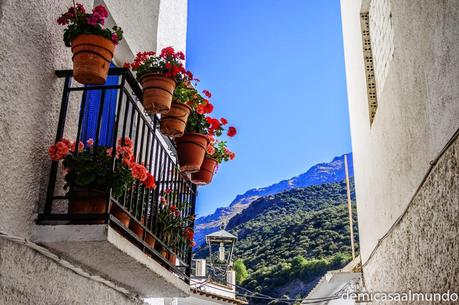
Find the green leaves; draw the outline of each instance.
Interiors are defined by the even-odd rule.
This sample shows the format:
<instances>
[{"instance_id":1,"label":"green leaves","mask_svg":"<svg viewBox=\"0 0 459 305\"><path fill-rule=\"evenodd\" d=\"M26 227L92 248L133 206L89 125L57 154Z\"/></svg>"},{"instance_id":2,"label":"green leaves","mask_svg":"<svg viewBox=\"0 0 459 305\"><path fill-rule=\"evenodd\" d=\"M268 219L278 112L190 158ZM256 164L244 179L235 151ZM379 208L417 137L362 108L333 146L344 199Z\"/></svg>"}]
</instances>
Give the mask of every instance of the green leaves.
<instances>
[{"instance_id":1,"label":"green leaves","mask_svg":"<svg viewBox=\"0 0 459 305\"><path fill-rule=\"evenodd\" d=\"M65 176L66 185L66 189L69 187L90 189L107 190L112 187L112 195L116 198L120 197L124 192L134 181L131 170L127 166L123 165L119 159L112 160L111 155L107 154L107 147L97 147L97 150L92 147L85 149L77 155L73 153L68 154L63 161L63 165L67 172ZM116 169L112 170L114 161Z\"/></svg>"},{"instance_id":2,"label":"green leaves","mask_svg":"<svg viewBox=\"0 0 459 305\"><path fill-rule=\"evenodd\" d=\"M95 173L91 171L85 171L76 176L75 181L74 181L76 185L80 187L85 188L91 184L92 183L93 183L96 178L96 173Z\"/></svg>"},{"instance_id":3,"label":"green leaves","mask_svg":"<svg viewBox=\"0 0 459 305\"><path fill-rule=\"evenodd\" d=\"M347 208L346 201L345 182L339 182L312 186L300 189L294 189L273 195L260 198L253 202L241 213L231 219L228 224L226 229L239 237L234 254L236 258L243 258L249 274L248 278L242 282L242 286L253 291L280 297L287 290L290 298L295 297L297 292L289 290L294 282L296 286L301 282L305 284L317 279L329 270L338 269L345 265L350 259L350 246ZM196 253L196 257L208 255L203 248ZM356 214L354 231L357 232ZM259 304L265 304L263 299ZM250 300L256 305L255 300Z\"/></svg>"}]
</instances>

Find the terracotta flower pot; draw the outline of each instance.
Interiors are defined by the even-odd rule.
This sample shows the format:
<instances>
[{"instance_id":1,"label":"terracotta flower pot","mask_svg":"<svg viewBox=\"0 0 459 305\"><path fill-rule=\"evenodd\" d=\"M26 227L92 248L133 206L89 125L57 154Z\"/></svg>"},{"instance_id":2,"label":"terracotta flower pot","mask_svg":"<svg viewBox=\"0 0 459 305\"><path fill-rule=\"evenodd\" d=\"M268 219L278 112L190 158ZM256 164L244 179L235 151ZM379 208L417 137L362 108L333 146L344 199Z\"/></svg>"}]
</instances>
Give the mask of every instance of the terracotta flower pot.
<instances>
[{"instance_id":1,"label":"terracotta flower pot","mask_svg":"<svg viewBox=\"0 0 459 305\"><path fill-rule=\"evenodd\" d=\"M115 45L112 41L99 35L89 34L80 34L71 42L71 49L73 53L73 75L74 79L83 84L94 84L99 85L105 83L112 58L114 53Z\"/></svg>"},{"instance_id":2,"label":"terracotta flower pot","mask_svg":"<svg viewBox=\"0 0 459 305\"><path fill-rule=\"evenodd\" d=\"M180 167L181 172L193 173L199 171L202 164L204 160L206 149L208 144L208 140L207 136L201 134L195 133L186 133L181 137L175 138L177 146L178 159Z\"/></svg>"},{"instance_id":3,"label":"terracotta flower pot","mask_svg":"<svg viewBox=\"0 0 459 305\"><path fill-rule=\"evenodd\" d=\"M151 234L147 233L145 238L145 242L149 245L150 245L151 248L154 248L156 243L156 240Z\"/></svg>"},{"instance_id":4,"label":"terracotta flower pot","mask_svg":"<svg viewBox=\"0 0 459 305\"><path fill-rule=\"evenodd\" d=\"M191 109L188 105L182 103L172 102L172 105L170 111L161 117L160 129L163 134L172 137L178 137L183 136L184 132Z\"/></svg>"},{"instance_id":5,"label":"terracotta flower pot","mask_svg":"<svg viewBox=\"0 0 459 305\"><path fill-rule=\"evenodd\" d=\"M129 226L129 230L130 228L132 232L133 231L141 240L143 238L144 230L144 228L136 221L130 221ZM141 222L143 225L145 222L144 217L142 217Z\"/></svg>"},{"instance_id":6,"label":"terracotta flower pot","mask_svg":"<svg viewBox=\"0 0 459 305\"><path fill-rule=\"evenodd\" d=\"M218 163L215 159L210 158L206 157L203 162L199 171L191 174L191 179L194 184L201 185L209 184L212 180L214 174Z\"/></svg>"},{"instance_id":7,"label":"terracotta flower pot","mask_svg":"<svg viewBox=\"0 0 459 305\"><path fill-rule=\"evenodd\" d=\"M177 257L175 253L171 252L169 254L169 258L168 258L170 263L173 265L176 265L176 259Z\"/></svg>"},{"instance_id":8,"label":"terracotta flower pot","mask_svg":"<svg viewBox=\"0 0 459 305\"><path fill-rule=\"evenodd\" d=\"M166 249L168 248L162 247L161 246L160 253L164 258L168 258L168 252L170 252Z\"/></svg>"},{"instance_id":9,"label":"terracotta flower pot","mask_svg":"<svg viewBox=\"0 0 459 305\"><path fill-rule=\"evenodd\" d=\"M116 205L112 205L111 212L125 227L129 227L130 222L130 218L129 214L124 211L124 210L120 208Z\"/></svg>"},{"instance_id":10,"label":"terracotta flower pot","mask_svg":"<svg viewBox=\"0 0 459 305\"><path fill-rule=\"evenodd\" d=\"M150 74L141 75L140 82L143 88L143 105L148 114L152 114L159 113L163 114L169 112L172 102L172 97L176 86L176 82L171 78L158 74Z\"/></svg>"},{"instance_id":11,"label":"terracotta flower pot","mask_svg":"<svg viewBox=\"0 0 459 305\"><path fill-rule=\"evenodd\" d=\"M97 190L86 190L74 190L70 193L68 211L69 214L104 214L106 210L107 199L106 196L107 196L106 192ZM83 220L81 221L75 221L78 223L95 224L99 224L104 223L104 220Z\"/></svg>"}]
</instances>

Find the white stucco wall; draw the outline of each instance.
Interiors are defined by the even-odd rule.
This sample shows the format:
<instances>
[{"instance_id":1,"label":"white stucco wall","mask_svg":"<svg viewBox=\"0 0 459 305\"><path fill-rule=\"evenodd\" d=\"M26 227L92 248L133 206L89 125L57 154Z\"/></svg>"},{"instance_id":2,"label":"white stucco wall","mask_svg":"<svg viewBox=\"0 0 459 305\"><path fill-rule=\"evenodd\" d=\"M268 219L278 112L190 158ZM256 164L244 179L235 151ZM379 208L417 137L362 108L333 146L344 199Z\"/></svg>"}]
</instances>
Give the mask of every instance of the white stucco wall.
<instances>
[{"instance_id":1,"label":"white stucco wall","mask_svg":"<svg viewBox=\"0 0 459 305\"><path fill-rule=\"evenodd\" d=\"M186 52L186 43L187 21L187 0L161 0L159 8L159 16L157 38L157 51L160 51L163 47L172 46L179 51Z\"/></svg>"},{"instance_id":2,"label":"white stucco wall","mask_svg":"<svg viewBox=\"0 0 459 305\"><path fill-rule=\"evenodd\" d=\"M56 77L54 71L60 69L71 69L72 65L70 49L65 47L62 40L63 27L56 23L57 16L66 11L71 1L41 0L29 1L1 0L0 5L0 139L0 152L2 168L0 172L0 231L24 238L30 239L39 206L44 202L49 175L50 160L47 154L48 146L54 142L63 88L63 80ZM170 25L159 37L158 33L160 1L137 0L133 1L105 0L110 13L108 25L120 25L125 30L125 40L116 49L115 62L119 65L132 58L137 51L156 49L158 45L173 42L185 50L186 28L186 1L161 0L165 7L172 7L179 10L177 14L172 10L165 10L164 23L175 21L177 25ZM30 304L29 297L33 297L32 292L39 292L41 287L43 301L35 304L45 304L47 294L54 287L60 288L61 283L69 283L71 289L62 290L66 301L59 304L87 304L85 297L78 301L78 297L87 292L90 280L78 280L73 272L61 267L54 273L50 264L44 257L30 258L34 253L23 255L24 251L10 243L3 243L0 247L0 257L7 255L14 258L0 263L0 279L8 271L22 268L31 274L24 278L20 273L11 275L20 287L3 286L3 296L17 302L13 304ZM97 285L95 293L102 294L105 298L94 298L94 304L119 304L128 305L132 303L118 293L103 285ZM80 98L71 99L69 106L67 126L70 130L76 126ZM90 10L94 0L78 0ZM40 272L47 276L37 287L36 281L43 280L40 276ZM18 296L32 290L30 296ZM74 134L66 134L74 139ZM157 42L162 38L166 42Z\"/></svg>"},{"instance_id":3,"label":"white stucco wall","mask_svg":"<svg viewBox=\"0 0 459 305\"><path fill-rule=\"evenodd\" d=\"M362 4L360 0L341 0L341 6L348 98L354 161L361 253L364 263L377 243L407 206L430 166L430 161L435 159L459 126L459 31L459 2L455 0L434 1L428 0L390 0L394 50L384 82L383 90L378 93L378 107L374 121L370 128L367 92L362 49L360 15ZM383 48L375 44L372 48Z\"/></svg>"},{"instance_id":4,"label":"white stucco wall","mask_svg":"<svg viewBox=\"0 0 459 305\"><path fill-rule=\"evenodd\" d=\"M102 3L106 5L113 19L118 25L122 27L124 33L125 43L127 43L134 54L141 51L155 50L157 45L157 36L160 0L136 0L127 2L124 0L96 0L95 3Z\"/></svg>"},{"instance_id":5,"label":"white stucco wall","mask_svg":"<svg viewBox=\"0 0 459 305\"><path fill-rule=\"evenodd\" d=\"M128 6L125 0L95 0L95 4L102 4L106 5L111 14L112 20L115 24L122 25L125 40L121 47L122 51L114 57L118 65L122 65L125 61L130 61L137 52L153 50L159 52L163 47L171 46L185 53L186 49L187 13L187 0L138 0L130 1ZM124 48L126 43L129 48Z\"/></svg>"}]
</instances>

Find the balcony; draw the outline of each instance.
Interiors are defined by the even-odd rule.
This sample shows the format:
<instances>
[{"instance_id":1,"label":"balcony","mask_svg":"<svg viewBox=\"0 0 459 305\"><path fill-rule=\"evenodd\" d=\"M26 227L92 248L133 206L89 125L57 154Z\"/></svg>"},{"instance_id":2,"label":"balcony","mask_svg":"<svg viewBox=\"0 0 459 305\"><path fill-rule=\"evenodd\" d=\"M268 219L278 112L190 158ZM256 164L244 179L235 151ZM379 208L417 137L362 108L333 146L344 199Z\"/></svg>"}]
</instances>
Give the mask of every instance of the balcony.
<instances>
[{"instance_id":1,"label":"balcony","mask_svg":"<svg viewBox=\"0 0 459 305\"><path fill-rule=\"evenodd\" d=\"M191 270L191 249L183 239L165 234L160 224L160 212L164 205L164 192L173 193L173 203L179 210L178 217L190 219L195 210L196 188L184 174L180 173L176 159L176 152L173 143L159 132L159 117L145 114L141 103L142 91L129 69L111 68L106 85L96 86L82 86L78 84L73 85L72 70L56 71L56 75L63 80L64 86L61 106L57 128L56 141L66 137L84 141L91 135L94 141L94 148L101 147L115 150L119 139L131 138L133 143L133 153L136 162L144 164L147 169L155 178L157 188L148 190L144 185L135 182L120 196L113 196L113 189L107 190L102 197L105 203L105 213L73 213L69 211L70 193L64 190L64 170L61 163L52 161L45 205L39 213L33 236L33 240L85 269L89 272L100 276L143 297L177 297L190 295L189 277ZM117 216L121 213L128 216L129 226ZM115 167L115 159L113 155L113 170Z\"/></svg>"}]
</instances>

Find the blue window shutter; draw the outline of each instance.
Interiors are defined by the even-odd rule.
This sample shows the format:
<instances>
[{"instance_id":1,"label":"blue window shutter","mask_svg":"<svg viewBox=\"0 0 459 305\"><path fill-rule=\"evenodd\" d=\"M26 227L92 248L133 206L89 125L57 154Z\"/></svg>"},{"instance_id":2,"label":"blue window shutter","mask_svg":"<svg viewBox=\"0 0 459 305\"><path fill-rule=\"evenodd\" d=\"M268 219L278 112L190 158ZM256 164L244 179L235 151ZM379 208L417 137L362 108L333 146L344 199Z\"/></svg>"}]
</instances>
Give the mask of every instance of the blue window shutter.
<instances>
[{"instance_id":1,"label":"blue window shutter","mask_svg":"<svg viewBox=\"0 0 459 305\"><path fill-rule=\"evenodd\" d=\"M86 100L82 124L81 135L81 139L84 143L91 138L95 141L96 135L100 104L102 95L102 90L88 90L86 96ZM111 89L105 91L104 107L102 112L100 132L99 133L99 146L111 146L112 144L114 133L114 128L117 94L118 94L117 89ZM119 81L119 75L108 75L105 85L118 85ZM109 68L115 68L116 66L111 63ZM90 85L84 86L89 87Z\"/></svg>"}]
</instances>

